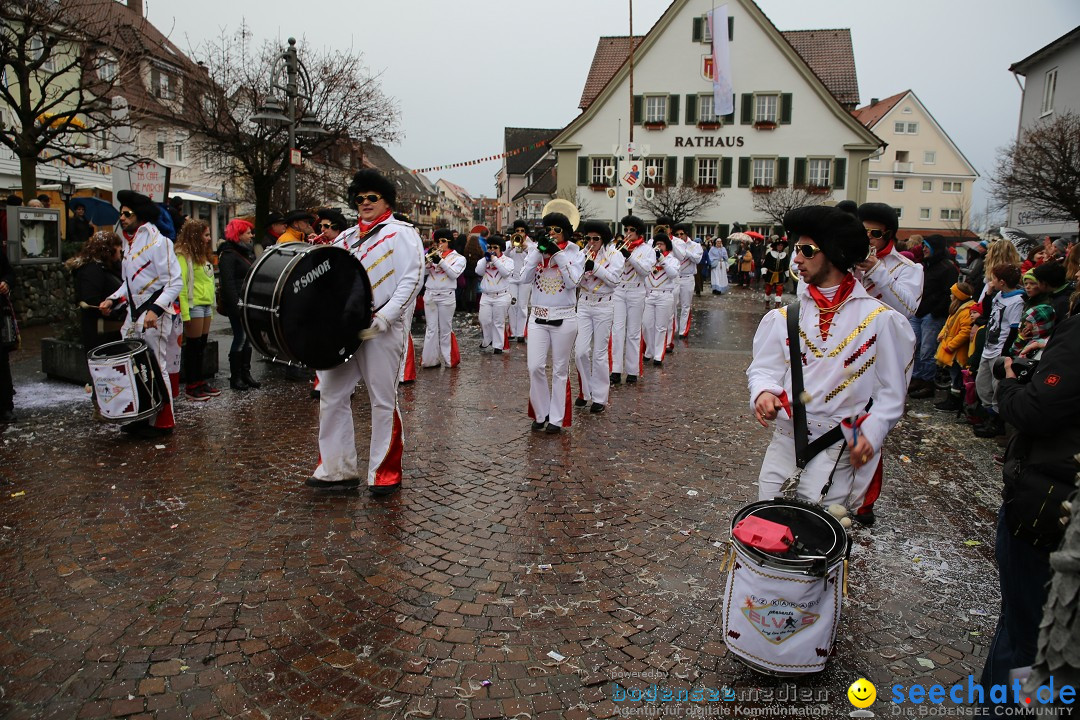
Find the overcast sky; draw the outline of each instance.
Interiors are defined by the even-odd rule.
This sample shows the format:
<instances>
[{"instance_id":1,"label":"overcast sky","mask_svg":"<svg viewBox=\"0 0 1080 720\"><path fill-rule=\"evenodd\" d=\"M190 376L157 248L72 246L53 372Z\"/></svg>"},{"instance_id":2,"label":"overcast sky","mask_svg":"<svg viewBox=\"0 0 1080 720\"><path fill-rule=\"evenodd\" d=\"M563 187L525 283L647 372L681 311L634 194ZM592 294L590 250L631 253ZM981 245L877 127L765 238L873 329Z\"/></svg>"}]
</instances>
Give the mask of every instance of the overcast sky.
<instances>
[{"instance_id":1,"label":"overcast sky","mask_svg":"<svg viewBox=\"0 0 1080 720\"><path fill-rule=\"evenodd\" d=\"M145 0L149 20L185 50L247 21L256 39L298 38L300 46L320 44L358 48L372 72L382 73L383 90L399 102L402 140L388 149L404 166L419 168L470 160L502 152L503 127L562 127L573 119L599 36L628 34L628 0L392 0L388 2L331 0L185 0L181 2ZM912 88L983 178L976 183L975 210L981 211L997 150L1016 137L1021 90L1007 67L1080 25L1080 0L908 0L901 2L854 0L759 0L758 5L780 30L847 27L852 30L861 105ZM475 194L493 196L497 161L466 168L428 173L433 182L442 176ZM633 0L634 34L644 34L669 5L668 0Z\"/></svg>"}]
</instances>

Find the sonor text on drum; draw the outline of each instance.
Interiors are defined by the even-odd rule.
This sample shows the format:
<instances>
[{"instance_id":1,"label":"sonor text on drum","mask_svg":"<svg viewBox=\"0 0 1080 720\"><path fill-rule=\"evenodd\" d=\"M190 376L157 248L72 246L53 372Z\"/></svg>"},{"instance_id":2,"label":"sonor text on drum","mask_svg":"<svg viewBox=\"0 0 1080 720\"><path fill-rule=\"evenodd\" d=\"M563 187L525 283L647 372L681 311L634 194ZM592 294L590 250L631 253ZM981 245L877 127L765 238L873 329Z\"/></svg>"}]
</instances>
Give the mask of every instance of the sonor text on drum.
<instances>
[{"instance_id":1,"label":"sonor text on drum","mask_svg":"<svg viewBox=\"0 0 1080 720\"><path fill-rule=\"evenodd\" d=\"M309 284L320 277L330 269L331 262L328 258L293 282L293 294L299 293L302 288L306 288Z\"/></svg>"}]
</instances>

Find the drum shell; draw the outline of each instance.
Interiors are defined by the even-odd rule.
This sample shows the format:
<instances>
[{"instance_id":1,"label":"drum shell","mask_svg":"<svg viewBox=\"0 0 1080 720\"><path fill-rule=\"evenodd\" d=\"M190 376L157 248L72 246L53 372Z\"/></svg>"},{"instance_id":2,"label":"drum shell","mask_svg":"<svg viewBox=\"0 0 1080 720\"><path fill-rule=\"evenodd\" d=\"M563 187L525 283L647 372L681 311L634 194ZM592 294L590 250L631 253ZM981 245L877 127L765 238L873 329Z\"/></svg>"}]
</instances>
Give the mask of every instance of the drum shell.
<instances>
[{"instance_id":1,"label":"drum shell","mask_svg":"<svg viewBox=\"0 0 1080 720\"><path fill-rule=\"evenodd\" d=\"M318 369L328 369L344 363L355 353L360 344L359 332L370 326L373 312L370 283L361 263L344 248L333 246L314 246L303 243L289 243L269 248L253 266L245 283L239 305L243 325L251 342L261 353L274 359Z\"/></svg>"},{"instance_id":2,"label":"drum shell","mask_svg":"<svg viewBox=\"0 0 1080 720\"><path fill-rule=\"evenodd\" d=\"M850 546L846 532L837 520L818 506L796 500L775 499L753 503L741 509L732 520L732 527L743 518L754 515L790 526L798 542L811 542L811 551L820 554L804 557L780 558L744 545L732 537L731 568L726 581L722 615L724 642L733 655L756 671L775 676L792 677L823 670L831 653L841 617L846 560Z\"/></svg>"},{"instance_id":3,"label":"drum shell","mask_svg":"<svg viewBox=\"0 0 1080 720\"><path fill-rule=\"evenodd\" d=\"M139 339L129 339L109 343L96 347L87 354L87 360L95 391L94 397L103 421L119 423L128 423L152 418L157 414L168 396L168 389L155 357L145 342Z\"/></svg>"}]
</instances>

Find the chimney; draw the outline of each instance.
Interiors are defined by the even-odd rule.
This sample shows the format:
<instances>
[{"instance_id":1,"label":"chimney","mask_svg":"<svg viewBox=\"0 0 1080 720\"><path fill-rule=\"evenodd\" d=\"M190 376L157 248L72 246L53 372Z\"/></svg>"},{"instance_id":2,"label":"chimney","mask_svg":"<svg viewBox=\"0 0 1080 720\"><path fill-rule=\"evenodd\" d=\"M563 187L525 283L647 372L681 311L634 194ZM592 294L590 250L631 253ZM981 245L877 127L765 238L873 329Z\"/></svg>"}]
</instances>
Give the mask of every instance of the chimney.
<instances>
[{"instance_id":1,"label":"chimney","mask_svg":"<svg viewBox=\"0 0 1080 720\"><path fill-rule=\"evenodd\" d=\"M870 102L871 106L878 104L881 100L878 98L871 98ZM129 3L133 1L129 0Z\"/></svg>"},{"instance_id":2,"label":"chimney","mask_svg":"<svg viewBox=\"0 0 1080 720\"><path fill-rule=\"evenodd\" d=\"M143 0L126 0L127 7L140 18L144 18L144 11Z\"/></svg>"}]
</instances>

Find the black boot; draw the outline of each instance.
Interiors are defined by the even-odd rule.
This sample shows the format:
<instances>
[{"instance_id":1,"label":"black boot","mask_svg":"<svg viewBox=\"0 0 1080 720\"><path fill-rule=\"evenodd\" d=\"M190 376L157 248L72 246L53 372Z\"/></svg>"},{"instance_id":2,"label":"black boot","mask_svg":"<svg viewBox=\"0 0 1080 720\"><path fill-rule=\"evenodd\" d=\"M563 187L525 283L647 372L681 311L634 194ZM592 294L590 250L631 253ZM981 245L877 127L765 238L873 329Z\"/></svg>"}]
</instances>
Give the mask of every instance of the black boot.
<instances>
[{"instance_id":1,"label":"black boot","mask_svg":"<svg viewBox=\"0 0 1080 720\"><path fill-rule=\"evenodd\" d=\"M247 384L250 388L257 389L261 388L261 383L257 382L251 375L251 366L252 348L250 345L242 348L240 352L241 364L241 375L243 382Z\"/></svg>"},{"instance_id":2,"label":"black boot","mask_svg":"<svg viewBox=\"0 0 1080 720\"><path fill-rule=\"evenodd\" d=\"M962 403L959 394L950 392L943 401L934 404L935 409L946 412L952 412L960 410L962 407Z\"/></svg>"},{"instance_id":3,"label":"black boot","mask_svg":"<svg viewBox=\"0 0 1080 720\"><path fill-rule=\"evenodd\" d=\"M243 379L242 356L242 352L229 352L230 379L230 388L239 391L245 391L251 388Z\"/></svg>"},{"instance_id":4,"label":"black boot","mask_svg":"<svg viewBox=\"0 0 1080 720\"><path fill-rule=\"evenodd\" d=\"M185 394L189 399L198 400L204 400L209 397L199 391L202 383L202 357L200 351L200 338L186 337L181 350L183 375L186 385Z\"/></svg>"}]
</instances>

